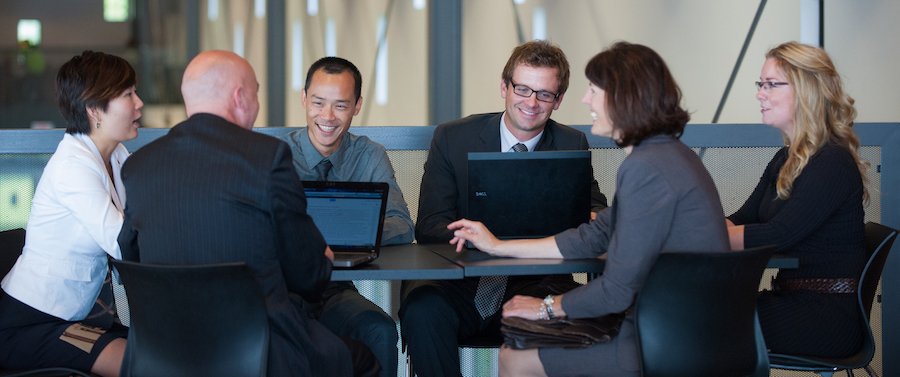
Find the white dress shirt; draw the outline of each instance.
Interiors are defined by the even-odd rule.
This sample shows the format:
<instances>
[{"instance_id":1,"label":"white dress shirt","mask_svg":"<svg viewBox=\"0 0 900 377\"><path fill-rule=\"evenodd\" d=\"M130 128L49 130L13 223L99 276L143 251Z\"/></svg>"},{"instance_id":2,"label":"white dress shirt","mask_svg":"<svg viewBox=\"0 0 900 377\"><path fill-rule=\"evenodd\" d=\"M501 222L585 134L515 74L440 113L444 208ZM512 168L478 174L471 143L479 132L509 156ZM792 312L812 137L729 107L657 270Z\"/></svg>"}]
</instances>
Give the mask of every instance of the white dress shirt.
<instances>
[{"instance_id":1,"label":"white dress shirt","mask_svg":"<svg viewBox=\"0 0 900 377\"><path fill-rule=\"evenodd\" d=\"M540 133L534 137L526 141L519 141L506 126L505 119L505 111L500 118L500 126L501 152L513 152L512 147L520 142L526 146L529 152L533 151L543 135L544 130L542 129Z\"/></svg>"},{"instance_id":2,"label":"white dress shirt","mask_svg":"<svg viewBox=\"0 0 900 377\"><path fill-rule=\"evenodd\" d=\"M36 188L27 225L26 241L23 252L12 269L2 281L2 289L12 297L38 310L68 321L78 321L85 318L94 304L107 274L107 255L120 260L122 253L116 240L124 219L122 213L126 198L120 175L121 165L129 155L124 146L119 144L110 156L114 180L110 179L98 150L89 136L82 134L71 135L67 133L46 166Z\"/></svg>"}]
</instances>

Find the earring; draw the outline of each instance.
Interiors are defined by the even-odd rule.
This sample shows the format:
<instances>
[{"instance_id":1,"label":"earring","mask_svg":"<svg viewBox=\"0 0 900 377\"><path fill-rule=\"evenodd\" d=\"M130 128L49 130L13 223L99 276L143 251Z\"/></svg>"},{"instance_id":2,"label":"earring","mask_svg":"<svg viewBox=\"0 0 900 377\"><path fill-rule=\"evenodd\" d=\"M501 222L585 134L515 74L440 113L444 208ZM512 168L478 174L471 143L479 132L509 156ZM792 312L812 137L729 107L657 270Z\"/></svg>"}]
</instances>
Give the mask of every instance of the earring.
<instances>
[{"instance_id":1,"label":"earring","mask_svg":"<svg viewBox=\"0 0 900 377\"><path fill-rule=\"evenodd\" d=\"M100 126L100 122L101 121L97 120L95 126L95 128L99 128Z\"/></svg>"}]
</instances>

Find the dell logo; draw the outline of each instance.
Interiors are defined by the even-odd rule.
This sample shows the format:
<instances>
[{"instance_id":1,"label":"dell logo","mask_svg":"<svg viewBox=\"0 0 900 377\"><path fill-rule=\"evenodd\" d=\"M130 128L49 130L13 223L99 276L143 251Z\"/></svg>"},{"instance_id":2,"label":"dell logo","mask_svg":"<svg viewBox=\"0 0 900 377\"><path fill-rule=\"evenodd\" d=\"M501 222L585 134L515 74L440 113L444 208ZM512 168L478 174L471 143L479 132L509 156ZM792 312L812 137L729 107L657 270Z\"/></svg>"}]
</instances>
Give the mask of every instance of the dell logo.
<instances>
[{"instance_id":1,"label":"dell logo","mask_svg":"<svg viewBox=\"0 0 900 377\"><path fill-rule=\"evenodd\" d=\"M476 197L487 197L487 193L483 191L476 191L475 194Z\"/></svg>"}]
</instances>

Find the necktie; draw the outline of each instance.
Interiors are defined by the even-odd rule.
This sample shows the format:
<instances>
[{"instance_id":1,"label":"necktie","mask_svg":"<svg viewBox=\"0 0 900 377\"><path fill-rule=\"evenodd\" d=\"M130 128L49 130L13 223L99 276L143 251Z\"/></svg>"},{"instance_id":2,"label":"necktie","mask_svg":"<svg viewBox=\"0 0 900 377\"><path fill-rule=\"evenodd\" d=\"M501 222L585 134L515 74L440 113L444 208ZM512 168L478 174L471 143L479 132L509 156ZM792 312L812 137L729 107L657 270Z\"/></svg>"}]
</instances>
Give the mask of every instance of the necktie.
<instances>
[{"instance_id":1,"label":"necktie","mask_svg":"<svg viewBox=\"0 0 900 377\"><path fill-rule=\"evenodd\" d=\"M324 159L316 165L315 169L318 174L318 180L323 181L327 181L328 174L333 166L329 159Z\"/></svg>"},{"instance_id":2,"label":"necktie","mask_svg":"<svg viewBox=\"0 0 900 377\"><path fill-rule=\"evenodd\" d=\"M500 307L503 296L505 292L508 276L482 276L479 281L474 301L477 309L482 318L485 319L498 311ZM518 143L511 147L514 152L527 152L527 147L522 143Z\"/></svg>"}]
</instances>

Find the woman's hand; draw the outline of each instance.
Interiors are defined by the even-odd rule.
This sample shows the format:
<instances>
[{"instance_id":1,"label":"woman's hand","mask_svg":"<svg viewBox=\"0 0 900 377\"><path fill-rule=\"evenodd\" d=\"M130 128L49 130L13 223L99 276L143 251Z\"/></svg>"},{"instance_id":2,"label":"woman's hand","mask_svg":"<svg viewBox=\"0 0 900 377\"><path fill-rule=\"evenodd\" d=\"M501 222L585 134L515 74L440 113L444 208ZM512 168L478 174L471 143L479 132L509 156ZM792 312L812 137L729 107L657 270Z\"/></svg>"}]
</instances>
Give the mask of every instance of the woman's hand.
<instances>
[{"instance_id":1,"label":"woman's hand","mask_svg":"<svg viewBox=\"0 0 900 377\"><path fill-rule=\"evenodd\" d=\"M478 249L492 255L498 255L498 246L503 243L498 239L480 222L462 219L448 225L447 228L454 231L454 238L448 243L456 244L456 251L460 252L466 241L470 241Z\"/></svg>"},{"instance_id":2,"label":"woman's hand","mask_svg":"<svg viewBox=\"0 0 900 377\"><path fill-rule=\"evenodd\" d=\"M334 260L334 254L332 250L331 251L330 246L326 246L325 253L325 255L333 264Z\"/></svg>"},{"instance_id":3,"label":"woman's hand","mask_svg":"<svg viewBox=\"0 0 900 377\"><path fill-rule=\"evenodd\" d=\"M546 309L542 310L543 299L529 296L516 295L504 304L502 314L503 317L520 317L525 319L534 320L542 319L542 316L548 316ZM566 314L562 308L561 301L564 295L558 295L554 297L552 309L555 318L566 317Z\"/></svg>"},{"instance_id":4,"label":"woman's hand","mask_svg":"<svg viewBox=\"0 0 900 377\"><path fill-rule=\"evenodd\" d=\"M543 299L529 296L517 295L505 303L503 305L502 317L520 317L525 319L534 320L540 319L543 314L541 310L541 306Z\"/></svg>"}]
</instances>

